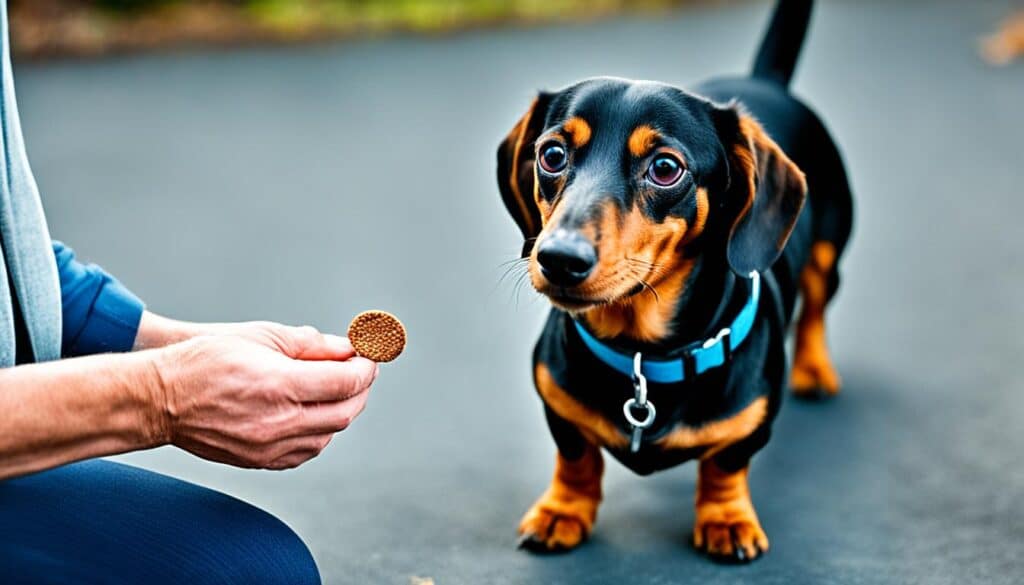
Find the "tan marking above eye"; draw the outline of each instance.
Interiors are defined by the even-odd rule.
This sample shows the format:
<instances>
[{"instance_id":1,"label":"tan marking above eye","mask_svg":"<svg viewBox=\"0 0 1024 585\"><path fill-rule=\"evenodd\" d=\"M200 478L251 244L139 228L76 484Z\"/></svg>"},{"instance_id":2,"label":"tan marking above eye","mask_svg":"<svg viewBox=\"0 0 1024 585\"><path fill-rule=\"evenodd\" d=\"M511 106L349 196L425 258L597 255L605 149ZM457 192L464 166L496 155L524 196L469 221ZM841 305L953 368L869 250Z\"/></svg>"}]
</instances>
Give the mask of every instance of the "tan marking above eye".
<instances>
[{"instance_id":1,"label":"tan marking above eye","mask_svg":"<svg viewBox=\"0 0 1024 585\"><path fill-rule=\"evenodd\" d=\"M592 134L592 130L589 124L583 119L577 116L569 119L563 124L564 131L570 135L573 146L579 148L585 146L590 140Z\"/></svg>"},{"instance_id":2,"label":"tan marking above eye","mask_svg":"<svg viewBox=\"0 0 1024 585\"><path fill-rule=\"evenodd\" d=\"M649 125L640 125L633 130L628 140L628 147L631 154L635 157L640 158L648 155L654 147L661 136L660 133Z\"/></svg>"}]
</instances>

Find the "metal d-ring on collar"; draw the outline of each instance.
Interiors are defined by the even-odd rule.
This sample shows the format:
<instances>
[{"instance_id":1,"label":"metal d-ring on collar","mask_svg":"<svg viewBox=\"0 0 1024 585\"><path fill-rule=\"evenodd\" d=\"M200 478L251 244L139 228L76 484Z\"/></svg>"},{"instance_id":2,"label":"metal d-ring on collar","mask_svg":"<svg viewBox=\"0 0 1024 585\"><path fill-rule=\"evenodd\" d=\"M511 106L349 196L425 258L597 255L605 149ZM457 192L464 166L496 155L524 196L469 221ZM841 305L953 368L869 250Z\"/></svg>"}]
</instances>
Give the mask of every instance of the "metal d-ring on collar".
<instances>
[{"instance_id":1,"label":"metal d-ring on collar","mask_svg":"<svg viewBox=\"0 0 1024 585\"><path fill-rule=\"evenodd\" d=\"M641 351L634 354L632 377L635 395L624 403L623 412L626 419L633 429L631 438L630 449L632 453L638 452L641 444L644 431L652 426L656 416L656 409L654 403L648 400L647 378L643 373L643 359ZM716 336L705 341L701 347L706 350L711 348L725 340L726 345L731 335L731 329L727 327L721 330ZM637 419L634 412L644 410L644 419ZM725 348L726 357L731 350Z\"/></svg>"},{"instance_id":2,"label":"metal d-ring on collar","mask_svg":"<svg viewBox=\"0 0 1024 585\"><path fill-rule=\"evenodd\" d=\"M656 409L653 403L647 399L647 379L642 372L642 352L637 352L634 357L633 380L635 395L624 403L623 410L625 418L633 428L630 449L635 454L641 446L643 432L652 425L656 416ZM644 419L637 419L633 411L644 411Z\"/></svg>"}]
</instances>

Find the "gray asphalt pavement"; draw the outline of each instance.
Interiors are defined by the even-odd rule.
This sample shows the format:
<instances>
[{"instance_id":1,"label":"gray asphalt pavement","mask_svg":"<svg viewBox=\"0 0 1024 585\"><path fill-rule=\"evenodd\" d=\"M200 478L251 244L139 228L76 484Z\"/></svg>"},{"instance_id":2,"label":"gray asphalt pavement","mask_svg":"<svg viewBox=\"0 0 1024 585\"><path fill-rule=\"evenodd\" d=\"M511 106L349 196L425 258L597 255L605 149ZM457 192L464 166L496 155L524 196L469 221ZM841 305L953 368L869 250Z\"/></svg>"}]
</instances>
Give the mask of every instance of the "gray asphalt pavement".
<instances>
[{"instance_id":1,"label":"gray asphalt pavement","mask_svg":"<svg viewBox=\"0 0 1024 585\"><path fill-rule=\"evenodd\" d=\"M745 71L766 18L769 2L701 7L666 18L279 49L258 49L18 66L17 79L27 141L54 235L115 273L160 313L192 320L271 319L339 331L363 308L385 308L403 317L412 337L406 356L384 368L364 416L307 467L282 473L233 470L165 448L121 459L226 491L274 512L306 538L329 583L409 584L411 576L433 577L439 585L623 583L1019 583L1024 573L1024 391L1019 380L1024 346L1024 266L1021 261L1024 65L989 69L974 56L975 41L1009 11L1011 1L979 2L824 1L817 12L794 88L820 111L845 150L857 198L857 225L840 295L830 315L832 343L846 386L841 398L826 403L785 402L773 440L752 465L753 496L773 546L766 559L747 567L722 567L705 561L688 547L695 472L692 464L643 479L610 462L601 517L591 542L570 555L540 558L515 550L515 525L549 479L555 453L529 380L529 353L545 312L545 303L498 280L519 247L518 232L501 207L493 175L495 148L539 88L555 88L598 73L687 84L714 74Z\"/></svg>"}]
</instances>

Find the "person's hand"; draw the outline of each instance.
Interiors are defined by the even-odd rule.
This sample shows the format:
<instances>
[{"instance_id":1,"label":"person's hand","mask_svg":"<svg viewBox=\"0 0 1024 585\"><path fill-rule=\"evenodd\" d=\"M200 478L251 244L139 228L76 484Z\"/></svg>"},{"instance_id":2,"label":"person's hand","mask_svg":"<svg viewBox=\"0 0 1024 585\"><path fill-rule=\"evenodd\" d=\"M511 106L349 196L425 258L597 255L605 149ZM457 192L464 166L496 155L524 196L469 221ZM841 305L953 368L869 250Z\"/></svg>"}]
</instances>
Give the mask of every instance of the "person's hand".
<instances>
[{"instance_id":1,"label":"person's hand","mask_svg":"<svg viewBox=\"0 0 1024 585\"><path fill-rule=\"evenodd\" d=\"M368 390L378 374L377 364L356 356L346 338L321 334L311 327L287 327L270 323L251 323L234 325L238 330L192 339L157 351L156 367L160 378L158 403L162 408L162 432L169 442L203 458L242 467L277 469L293 468L319 454L336 432L345 429L364 408Z\"/></svg>"}]
</instances>

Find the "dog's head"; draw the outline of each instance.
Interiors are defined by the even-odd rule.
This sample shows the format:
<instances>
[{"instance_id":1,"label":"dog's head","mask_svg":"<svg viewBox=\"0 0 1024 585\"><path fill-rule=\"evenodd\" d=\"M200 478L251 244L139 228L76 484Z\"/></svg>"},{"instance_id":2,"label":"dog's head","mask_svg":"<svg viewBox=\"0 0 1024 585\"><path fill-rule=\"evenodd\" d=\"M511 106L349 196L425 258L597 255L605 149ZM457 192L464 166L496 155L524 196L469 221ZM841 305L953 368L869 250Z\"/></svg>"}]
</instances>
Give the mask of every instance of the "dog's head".
<instances>
[{"instance_id":1,"label":"dog's head","mask_svg":"<svg viewBox=\"0 0 1024 585\"><path fill-rule=\"evenodd\" d=\"M523 232L532 285L560 308L577 313L597 307L628 304L648 295L670 305L680 296L695 258L712 249L739 275L764 270L778 258L794 226L805 199L806 184L802 173L764 132L760 125L734 105L720 106L665 84L602 78L585 81L556 93L541 93L498 149L498 178L505 205Z\"/></svg>"}]
</instances>

